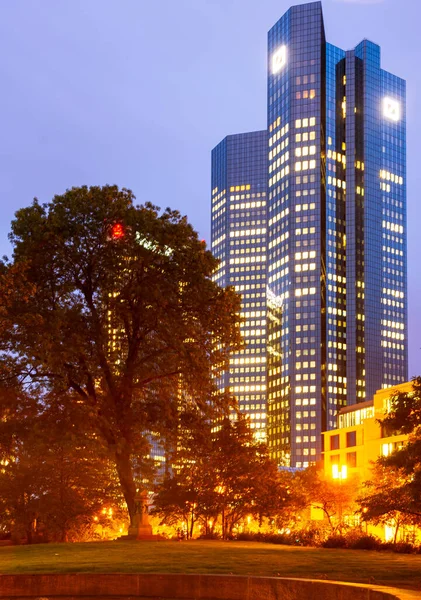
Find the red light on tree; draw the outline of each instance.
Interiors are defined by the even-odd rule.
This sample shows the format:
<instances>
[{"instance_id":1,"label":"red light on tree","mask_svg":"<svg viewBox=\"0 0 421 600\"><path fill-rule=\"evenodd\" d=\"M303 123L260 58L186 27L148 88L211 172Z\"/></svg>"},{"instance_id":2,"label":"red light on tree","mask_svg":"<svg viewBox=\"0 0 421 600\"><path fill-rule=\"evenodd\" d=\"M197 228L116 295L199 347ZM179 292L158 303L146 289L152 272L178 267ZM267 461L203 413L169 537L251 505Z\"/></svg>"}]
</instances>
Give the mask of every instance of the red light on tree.
<instances>
[{"instance_id":1,"label":"red light on tree","mask_svg":"<svg viewBox=\"0 0 421 600\"><path fill-rule=\"evenodd\" d=\"M114 239L121 239L125 234L124 228L122 224L121 223L117 223L112 226L111 231L111 238Z\"/></svg>"}]
</instances>

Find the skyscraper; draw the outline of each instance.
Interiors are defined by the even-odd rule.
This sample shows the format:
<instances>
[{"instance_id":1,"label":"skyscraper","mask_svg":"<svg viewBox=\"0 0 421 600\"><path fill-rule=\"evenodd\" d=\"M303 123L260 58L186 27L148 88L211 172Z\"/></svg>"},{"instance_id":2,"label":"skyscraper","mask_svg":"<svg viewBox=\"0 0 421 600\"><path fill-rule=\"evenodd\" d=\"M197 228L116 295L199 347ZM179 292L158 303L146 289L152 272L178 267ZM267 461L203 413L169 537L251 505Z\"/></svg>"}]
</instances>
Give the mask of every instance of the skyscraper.
<instances>
[{"instance_id":1,"label":"skyscraper","mask_svg":"<svg viewBox=\"0 0 421 600\"><path fill-rule=\"evenodd\" d=\"M304 468L321 457L323 431L336 427L336 413L343 406L373 398L375 391L407 380L406 182L406 126L405 81L380 68L380 47L366 39L349 52L326 43L321 1L292 7L268 33L267 262L266 302L267 306L267 429L270 451L279 464ZM229 234L234 236L237 224L233 220Z\"/></svg>"},{"instance_id":2,"label":"skyscraper","mask_svg":"<svg viewBox=\"0 0 421 600\"><path fill-rule=\"evenodd\" d=\"M266 291L267 181L267 131L254 132L228 136L212 150L212 201L211 244L213 253L221 262L214 279L222 286L232 285L242 296L242 331L246 345L244 349L232 355L230 362L230 369L218 382L220 389L228 389L236 395L240 409L248 413L257 439L266 440Z\"/></svg>"}]
</instances>

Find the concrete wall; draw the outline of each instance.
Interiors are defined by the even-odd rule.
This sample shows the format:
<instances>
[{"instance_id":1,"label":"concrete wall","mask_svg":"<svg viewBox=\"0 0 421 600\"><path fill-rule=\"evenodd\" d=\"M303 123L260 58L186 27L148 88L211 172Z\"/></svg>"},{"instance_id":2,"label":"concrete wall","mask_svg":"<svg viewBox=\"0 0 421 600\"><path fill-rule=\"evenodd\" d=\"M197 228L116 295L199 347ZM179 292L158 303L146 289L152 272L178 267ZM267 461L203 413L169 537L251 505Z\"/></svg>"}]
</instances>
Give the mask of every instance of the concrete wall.
<instances>
[{"instance_id":1,"label":"concrete wall","mask_svg":"<svg viewBox=\"0 0 421 600\"><path fill-rule=\"evenodd\" d=\"M134 598L169 600L397 600L421 600L421 593L384 587L314 580L214 575L155 574L65 574L61 575L0 575L0 600L32 598L39 600L56 600L65 598L69 600L86 600L93 597L111 597L115 600Z\"/></svg>"}]
</instances>

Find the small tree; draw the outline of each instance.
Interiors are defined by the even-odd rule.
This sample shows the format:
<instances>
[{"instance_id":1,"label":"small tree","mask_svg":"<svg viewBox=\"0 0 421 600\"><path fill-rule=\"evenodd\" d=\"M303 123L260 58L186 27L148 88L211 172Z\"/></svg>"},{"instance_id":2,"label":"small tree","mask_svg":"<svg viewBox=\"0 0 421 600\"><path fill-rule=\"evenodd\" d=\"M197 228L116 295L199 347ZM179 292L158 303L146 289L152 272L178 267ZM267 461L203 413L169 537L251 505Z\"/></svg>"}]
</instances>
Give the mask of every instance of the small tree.
<instances>
[{"instance_id":1,"label":"small tree","mask_svg":"<svg viewBox=\"0 0 421 600\"><path fill-rule=\"evenodd\" d=\"M15 441L10 459L0 474L0 497L4 507L2 518L4 526L13 529L15 537L25 537L30 544L35 536L50 540L65 541L72 539L81 539L81 531L93 530L94 522L104 507L113 507L116 513L124 500L119 492L115 470L107 455L106 448L80 424L77 434L68 410L57 403L46 410L39 404L37 413L31 420L31 429Z\"/></svg>"},{"instance_id":2,"label":"small tree","mask_svg":"<svg viewBox=\"0 0 421 600\"><path fill-rule=\"evenodd\" d=\"M408 443L387 457L380 457L374 464L372 472L372 480L365 484L366 493L360 500L362 506L364 519L380 522L386 522L393 518L399 523L421 523L421 377L413 379L413 391L408 393L398 392L392 397L390 411L380 423L389 435L403 433L408 434Z\"/></svg>"},{"instance_id":3,"label":"small tree","mask_svg":"<svg viewBox=\"0 0 421 600\"><path fill-rule=\"evenodd\" d=\"M416 525L421 523L421 515L412 514L407 512L412 500L408 496L408 477L403 469L396 468L392 468L379 461L373 465L372 472L372 477L370 481L365 482L364 487L363 494L358 500L361 507L361 514L364 521L369 521L375 524L391 525L395 528L394 543L396 543L400 527L406 525Z\"/></svg>"},{"instance_id":4,"label":"small tree","mask_svg":"<svg viewBox=\"0 0 421 600\"><path fill-rule=\"evenodd\" d=\"M299 478L306 501L307 506L313 506L321 510L324 514L327 520L332 533L341 533L344 525L344 516L355 513L357 509L356 503L356 494L358 487L358 481L356 477L342 480L333 480L328 477L321 471L314 467L310 467L305 471L299 474Z\"/></svg>"},{"instance_id":5,"label":"small tree","mask_svg":"<svg viewBox=\"0 0 421 600\"><path fill-rule=\"evenodd\" d=\"M265 445L255 441L247 419L240 414L236 420L225 419L220 423L218 431L213 431L210 422L202 422L201 426L190 430L190 435L183 436L184 444L174 464L174 475L159 487L155 503L155 512L168 522L169 514L173 522L181 518L186 522L200 521L207 533L210 521L213 525L217 519L221 520L222 535L224 539L231 536L236 525L243 521L250 515L260 519L276 515L284 504L287 494L275 463L270 459Z\"/></svg>"}]
</instances>

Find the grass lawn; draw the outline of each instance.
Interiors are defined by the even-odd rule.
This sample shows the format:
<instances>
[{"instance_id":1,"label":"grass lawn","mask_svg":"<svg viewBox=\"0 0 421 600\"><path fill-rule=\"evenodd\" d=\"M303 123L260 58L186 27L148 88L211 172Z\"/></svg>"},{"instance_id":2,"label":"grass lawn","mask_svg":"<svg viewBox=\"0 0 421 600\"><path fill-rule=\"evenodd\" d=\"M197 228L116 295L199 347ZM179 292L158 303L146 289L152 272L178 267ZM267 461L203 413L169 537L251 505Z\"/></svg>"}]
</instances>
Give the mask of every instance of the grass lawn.
<instances>
[{"instance_id":1,"label":"grass lawn","mask_svg":"<svg viewBox=\"0 0 421 600\"><path fill-rule=\"evenodd\" d=\"M62 544L51 544L28 546L12 546L0 547L0 573L153 573L193 573L296 577L326 579L355 582L380 584L421 589L421 555L402 555L383 552L295 547L246 542L200 541L182 542L125 542Z\"/></svg>"}]
</instances>

